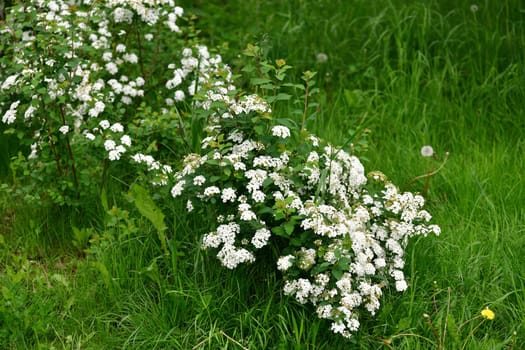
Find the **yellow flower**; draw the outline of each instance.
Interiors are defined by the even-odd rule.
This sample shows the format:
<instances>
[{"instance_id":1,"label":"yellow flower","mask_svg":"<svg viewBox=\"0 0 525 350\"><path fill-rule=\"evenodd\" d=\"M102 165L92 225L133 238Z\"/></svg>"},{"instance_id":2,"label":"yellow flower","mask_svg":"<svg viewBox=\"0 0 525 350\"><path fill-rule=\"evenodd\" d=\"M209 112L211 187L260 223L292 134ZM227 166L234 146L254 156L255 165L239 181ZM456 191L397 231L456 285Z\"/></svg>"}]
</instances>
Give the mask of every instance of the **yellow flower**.
<instances>
[{"instance_id":1,"label":"yellow flower","mask_svg":"<svg viewBox=\"0 0 525 350\"><path fill-rule=\"evenodd\" d=\"M495 313L487 307L487 308L481 311L481 315L485 318L491 320L493 320L495 317Z\"/></svg>"}]
</instances>

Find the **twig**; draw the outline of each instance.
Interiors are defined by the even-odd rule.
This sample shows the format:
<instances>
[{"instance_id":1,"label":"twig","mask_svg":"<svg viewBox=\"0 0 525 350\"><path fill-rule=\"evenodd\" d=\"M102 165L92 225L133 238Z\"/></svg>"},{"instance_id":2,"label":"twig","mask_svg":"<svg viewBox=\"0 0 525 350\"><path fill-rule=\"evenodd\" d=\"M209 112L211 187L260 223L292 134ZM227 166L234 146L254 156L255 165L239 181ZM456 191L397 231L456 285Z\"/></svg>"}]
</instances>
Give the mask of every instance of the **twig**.
<instances>
[{"instance_id":1,"label":"twig","mask_svg":"<svg viewBox=\"0 0 525 350\"><path fill-rule=\"evenodd\" d=\"M71 161L71 169L73 174L74 184L77 191L79 191L79 184L77 174L73 152L71 146L68 135L64 135L66 136L66 144L69 157ZM67 125L64 113L63 106L60 106L60 111L63 124L63 125ZM78 197L79 193L77 193Z\"/></svg>"},{"instance_id":2,"label":"twig","mask_svg":"<svg viewBox=\"0 0 525 350\"><path fill-rule=\"evenodd\" d=\"M240 343L236 340L229 336L223 331L221 329L220 334L225 337L229 340L233 342L244 350L249 350L249 349L245 347ZM195 350L202 345L208 341L210 339L205 339L203 340L194 346L193 345L192 350Z\"/></svg>"},{"instance_id":3,"label":"twig","mask_svg":"<svg viewBox=\"0 0 525 350\"><path fill-rule=\"evenodd\" d=\"M301 134L305 129L306 118L308 107L309 88L309 84L310 74L308 71L304 73L305 75L305 94L303 107L303 111L301 129Z\"/></svg>"},{"instance_id":4,"label":"twig","mask_svg":"<svg viewBox=\"0 0 525 350\"><path fill-rule=\"evenodd\" d=\"M449 156L449 152L446 152L445 155L443 163L436 169L434 171L420 175L414 178L408 183L406 184L402 190L403 192L405 191L416 181L423 178L432 176L439 172L444 166L445 165L447 161Z\"/></svg>"},{"instance_id":5,"label":"twig","mask_svg":"<svg viewBox=\"0 0 525 350\"><path fill-rule=\"evenodd\" d=\"M436 340L437 344L436 343L437 347L438 350L442 349L441 340L439 335L431 320L429 315L427 314L423 314L423 317L431 330Z\"/></svg>"},{"instance_id":6,"label":"twig","mask_svg":"<svg viewBox=\"0 0 525 350\"><path fill-rule=\"evenodd\" d=\"M194 346L193 345L192 350L194 350L198 348L198 347L202 345L208 341L208 339L205 339L203 340Z\"/></svg>"},{"instance_id":7,"label":"twig","mask_svg":"<svg viewBox=\"0 0 525 350\"><path fill-rule=\"evenodd\" d=\"M399 333L401 334L397 334L391 337L392 341L395 338L406 336L411 336L425 340L429 342L430 343L434 344L435 342L428 338L417 334L409 333Z\"/></svg>"},{"instance_id":8,"label":"twig","mask_svg":"<svg viewBox=\"0 0 525 350\"><path fill-rule=\"evenodd\" d=\"M38 265L42 271L44 275L44 277L46 281L48 289L52 289L53 288L49 280L48 275L46 270L42 264L38 263Z\"/></svg>"},{"instance_id":9,"label":"twig","mask_svg":"<svg viewBox=\"0 0 525 350\"><path fill-rule=\"evenodd\" d=\"M234 339L232 338L222 331L220 333L229 340L233 342L239 346L244 350L249 350L249 349L245 347L240 343Z\"/></svg>"},{"instance_id":10,"label":"twig","mask_svg":"<svg viewBox=\"0 0 525 350\"><path fill-rule=\"evenodd\" d=\"M445 320L443 330L443 335L442 344L445 345L446 336L448 323L448 319L450 312L450 307L451 299L450 297L451 293L451 289L449 286L447 289L447 308Z\"/></svg>"}]
</instances>

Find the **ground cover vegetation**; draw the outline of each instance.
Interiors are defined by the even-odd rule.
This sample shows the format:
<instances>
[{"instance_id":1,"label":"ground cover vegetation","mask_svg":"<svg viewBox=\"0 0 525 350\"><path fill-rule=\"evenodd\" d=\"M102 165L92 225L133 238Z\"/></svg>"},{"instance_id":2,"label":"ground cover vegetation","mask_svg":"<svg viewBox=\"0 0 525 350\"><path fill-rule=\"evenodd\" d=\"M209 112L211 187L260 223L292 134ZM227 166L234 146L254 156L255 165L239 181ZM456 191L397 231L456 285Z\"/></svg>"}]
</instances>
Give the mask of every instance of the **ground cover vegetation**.
<instances>
[{"instance_id":1,"label":"ground cover vegetation","mask_svg":"<svg viewBox=\"0 0 525 350\"><path fill-rule=\"evenodd\" d=\"M43 0L32 2L3 2L0 47L1 176L0 265L0 347L18 349L371 349L522 349L525 345L524 182L525 82L525 9L519 1L484 3L437 1L226 1L146 1L68 2Z\"/></svg>"}]
</instances>

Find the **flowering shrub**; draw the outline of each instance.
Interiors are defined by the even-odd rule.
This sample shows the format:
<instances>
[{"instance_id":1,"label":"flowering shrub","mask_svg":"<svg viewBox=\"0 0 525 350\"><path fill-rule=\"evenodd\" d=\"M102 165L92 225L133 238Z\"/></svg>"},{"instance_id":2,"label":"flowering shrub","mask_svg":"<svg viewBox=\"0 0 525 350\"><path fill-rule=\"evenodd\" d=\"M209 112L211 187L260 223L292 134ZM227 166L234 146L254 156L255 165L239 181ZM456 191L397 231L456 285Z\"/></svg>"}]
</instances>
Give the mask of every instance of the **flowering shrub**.
<instances>
[{"instance_id":1,"label":"flowering shrub","mask_svg":"<svg viewBox=\"0 0 525 350\"><path fill-rule=\"evenodd\" d=\"M202 207L217 214L212 230L203 235L202 246L214 250L221 264L230 269L244 263L254 263L259 250L272 244L283 252L275 264L284 275L284 293L292 296L300 303L314 304L318 316L332 321L332 331L348 337L359 328L359 314L365 310L373 315L379 307L379 301L383 288L392 283L399 292L408 288L403 273L405 248L410 237L440 232L438 225L428 225L431 215L423 209L424 200L422 196L400 192L379 171L366 175L363 166L357 157L304 132L289 120L275 120L268 104L257 95L247 95L238 100L228 95L214 95L213 104L204 107L213 111L202 146L203 154L187 154L182 170L175 173L171 194L175 197L186 196L188 212Z\"/></svg>"},{"instance_id":2,"label":"flowering shrub","mask_svg":"<svg viewBox=\"0 0 525 350\"><path fill-rule=\"evenodd\" d=\"M96 192L104 183L110 163L130 154L146 151L148 147L157 149L160 138L178 152L183 153L184 138L173 132L174 127L185 131L192 97L215 75L220 76L223 83L229 80L229 71L223 69L220 55L211 55L207 48L194 42L190 25L184 31L178 26L184 11L171 0L151 1L110 0L106 2L50 0L41 0L32 2L19 2L11 8L4 23L0 23L0 114L2 122L10 127L7 132L17 135L24 151L11 164L26 199L38 202L48 199L59 204L72 204L75 200Z\"/></svg>"},{"instance_id":3,"label":"flowering shrub","mask_svg":"<svg viewBox=\"0 0 525 350\"><path fill-rule=\"evenodd\" d=\"M407 192L402 193L379 172L366 173L358 157L305 132L306 114L313 105L308 99L315 91L312 72L305 72L303 85L282 83L289 66L279 59L275 66L261 60L256 46L248 47L246 54L256 58L257 65L244 70L258 75L251 81L264 96L237 91L232 84L231 72L218 55L211 55L206 47L194 42L191 34L183 37L178 22L184 11L170 0L152 1L111 0L106 2L39 0L30 5L24 4L13 7L1 29L0 115L28 152L13 160L13 168L27 178L22 193L37 202L48 197L57 204L72 204L72 194L92 193L95 178L103 182L110 164L128 156L134 164L144 165L154 185L171 185L172 197L185 197L188 211L201 210L213 213L216 219L202 238L202 247L214 250L220 263L231 270L243 263L254 263L263 248L271 246L280 254L275 264L284 277L284 293L293 297L300 303L312 303L319 317L331 320L333 332L348 337L358 329L360 313L376 313L383 289L391 284L400 292L408 288L403 273L405 248L410 237L432 233L439 234L439 227L428 224L431 215L423 209L424 197ZM281 85L303 91L301 127L290 118L275 118L271 105L292 96L281 91ZM158 158L150 155L157 149ZM161 152L164 145L170 152ZM157 230L163 234L164 225Z\"/></svg>"}]
</instances>

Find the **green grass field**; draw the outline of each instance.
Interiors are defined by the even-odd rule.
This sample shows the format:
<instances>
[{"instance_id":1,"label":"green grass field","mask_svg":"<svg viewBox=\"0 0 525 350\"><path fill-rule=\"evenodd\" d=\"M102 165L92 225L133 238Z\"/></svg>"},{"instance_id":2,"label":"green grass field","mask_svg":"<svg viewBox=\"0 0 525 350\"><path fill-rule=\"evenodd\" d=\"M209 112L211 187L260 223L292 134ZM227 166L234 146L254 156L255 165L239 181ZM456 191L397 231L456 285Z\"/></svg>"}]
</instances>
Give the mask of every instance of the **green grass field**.
<instances>
[{"instance_id":1,"label":"green grass field","mask_svg":"<svg viewBox=\"0 0 525 350\"><path fill-rule=\"evenodd\" d=\"M425 180L410 180L427 172L429 166L420 153L422 145L432 145L440 159L430 163L432 170L438 167L448 151L450 157L442 170L432 177L427 197L434 222L442 227L442 235L412 240L409 246L405 271L410 288L404 293L386 292L377 317L362 318L362 327L349 341L333 335L327 323L317 318L311 306L299 304L283 295L281 278L254 265L226 271L215 258L199 248L199 235L205 232L203 218L188 216L178 202L166 211L171 255L163 255L154 227L119 193L128 191L117 179L108 184L107 203L92 203L88 214L65 210L38 210L14 204L6 195L0 199L0 346L9 349L358 349L524 349L525 345L525 73L525 5L520 0L471 2L461 1L268 0L194 1L181 1L186 13L195 13L203 41L210 47L219 47L224 60L240 75L247 60L239 55L248 43L258 43L272 60L281 58L294 67L291 79L297 82L304 70L318 71L317 114L308 123L310 130L335 144L344 145L350 130L362 127L370 130L364 164L367 170L379 169L401 187L408 183L410 191L422 191ZM9 156L17 152L2 135L2 176L6 177ZM285 117L293 114L294 105L282 104L276 110ZM488 306L495 314L493 321L480 318L480 312ZM75 230L83 222L91 224L91 229ZM82 252L89 245L89 255Z\"/></svg>"}]
</instances>

